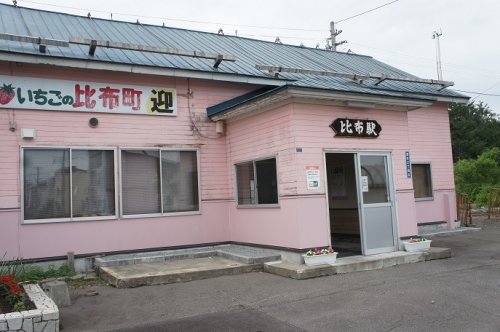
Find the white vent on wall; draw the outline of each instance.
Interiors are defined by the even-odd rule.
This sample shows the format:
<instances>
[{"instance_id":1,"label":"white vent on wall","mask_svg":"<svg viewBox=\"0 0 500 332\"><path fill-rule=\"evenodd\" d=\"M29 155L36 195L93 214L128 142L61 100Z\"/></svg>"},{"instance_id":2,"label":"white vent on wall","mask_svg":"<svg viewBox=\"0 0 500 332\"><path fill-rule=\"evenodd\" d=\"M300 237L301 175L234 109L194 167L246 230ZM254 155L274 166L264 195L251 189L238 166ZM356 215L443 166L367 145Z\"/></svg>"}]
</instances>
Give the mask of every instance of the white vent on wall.
<instances>
[{"instance_id":1,"label":"white vent on wall","mask_svg":"<svg viewBox=\"0 0 500 332\"><path fill-rule=\"evenodd\" d=\"M21 131L21 138L26 139L34 139L36 136L36 130L34 129L22 128Z\"/></svg>"}]
</instances>

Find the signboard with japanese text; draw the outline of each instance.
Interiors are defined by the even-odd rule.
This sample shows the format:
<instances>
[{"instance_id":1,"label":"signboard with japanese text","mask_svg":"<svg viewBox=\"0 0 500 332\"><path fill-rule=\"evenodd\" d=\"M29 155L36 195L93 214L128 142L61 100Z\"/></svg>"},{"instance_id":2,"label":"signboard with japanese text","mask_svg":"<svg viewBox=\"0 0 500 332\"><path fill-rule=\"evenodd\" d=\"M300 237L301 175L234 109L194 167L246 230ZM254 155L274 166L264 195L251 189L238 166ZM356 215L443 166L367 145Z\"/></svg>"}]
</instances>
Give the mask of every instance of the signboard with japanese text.
<instances>
[{"instance_id":1,"label":"signboard with japanese text","mask_svg":"<svg viewBox=\"0 0 500 332\"><path fill-rule=\"evenodd\" d=\"M374 120L348 119L346 118L336 118L330 126L335 132L335 136L346 137L376 138L379 136L382 129L378 122Z\"/></svg>"},{"instance_id":2,"label":"signboard with japanese text","mask_svg":"<svg viewBox=\"0 0 500 332\"><path fill-rule=\"evenodd\" d=\"M0 75L0 108L49 110L54 111L97 112L135 114L166 115L173 116L177 115L177 97L175 89L163 87L150 87L109 83L100 83L81 81L75 81L9 76Z\"/></svg>"},{"instance_id":3,"label":"signboard with japanese text","mask_svg":"<svg viewBox=\"0 0 500 332\"><path fill-rule=\"evenodd\" d=\"M406 170L407 178L411 178L412 177L411 168L410 152L408 151L405 152Z\"/></svg>"},{"instance_id":4,"label":"signboard with japanese text","mask_svg":"<svg viewBox=\"0 0 500 332\"><path fill-rule=\"evenodd\" d=\"M307 187L308 190L314 190L319 189L320 183L320 167L318 166L305 166L306 171Z\"/></svg>"}]
</instances>

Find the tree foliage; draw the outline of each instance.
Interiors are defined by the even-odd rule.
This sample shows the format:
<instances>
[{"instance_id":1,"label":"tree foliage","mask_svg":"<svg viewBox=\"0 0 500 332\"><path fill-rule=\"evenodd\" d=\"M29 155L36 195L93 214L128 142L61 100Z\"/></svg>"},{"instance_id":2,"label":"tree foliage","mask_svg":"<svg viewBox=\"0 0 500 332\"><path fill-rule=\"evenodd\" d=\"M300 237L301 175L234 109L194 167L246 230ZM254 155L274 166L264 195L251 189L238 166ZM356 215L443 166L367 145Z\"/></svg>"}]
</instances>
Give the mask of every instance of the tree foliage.
<instances>
[{"instance_id":1,"label":"tree foliage","mask_svg":"<svg viewBox=\"0 0 500 332\"><path fill-rule=\"evenodd\" d=\"M480 102L476 104L472 103L465 105L455 104L451 104L449 109L453 158L455 162L462 159L466 159L475 158L488 149L495 147L500 147L500 119L498 115L491 111L487 105Z\"/></svg>"},{"instance_id":2,"label":"tree foliage","mask_svg":"<svg viewBox=\"0 0 500 332\"><path fill-rule=\"evenodd\" d=\"M473 202L481 206L485 206L487 203L487 197L489 189L496 187L500 187L500 148L496 147L483 152L477 159L463 159L458 161L455 165L455 178L456 188L458 192L467 193Z\"/></svg>"}]
</instances>

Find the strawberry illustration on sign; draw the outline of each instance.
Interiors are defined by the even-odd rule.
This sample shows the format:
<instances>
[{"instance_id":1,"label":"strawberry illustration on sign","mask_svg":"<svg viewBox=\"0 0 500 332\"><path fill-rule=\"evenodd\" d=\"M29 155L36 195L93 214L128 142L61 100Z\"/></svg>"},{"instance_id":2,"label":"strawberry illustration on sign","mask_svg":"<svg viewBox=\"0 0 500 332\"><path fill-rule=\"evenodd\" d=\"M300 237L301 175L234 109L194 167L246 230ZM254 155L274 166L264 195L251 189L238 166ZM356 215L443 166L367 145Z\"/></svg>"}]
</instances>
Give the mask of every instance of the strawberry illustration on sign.
<instances>
[{"instance_id":1,"label":"strawberry illustration on sign","mask_svg":"<svg viewBox=\"0 0 500 332\"><path fill-rule=\"evenodd\" d=\"M14 86L13 88L12 85L13 84L5 85L7 84L3 84L3 87L0 88L0 104L5 105L9 103L15 96Z\"/></svg>"}]
</instances>

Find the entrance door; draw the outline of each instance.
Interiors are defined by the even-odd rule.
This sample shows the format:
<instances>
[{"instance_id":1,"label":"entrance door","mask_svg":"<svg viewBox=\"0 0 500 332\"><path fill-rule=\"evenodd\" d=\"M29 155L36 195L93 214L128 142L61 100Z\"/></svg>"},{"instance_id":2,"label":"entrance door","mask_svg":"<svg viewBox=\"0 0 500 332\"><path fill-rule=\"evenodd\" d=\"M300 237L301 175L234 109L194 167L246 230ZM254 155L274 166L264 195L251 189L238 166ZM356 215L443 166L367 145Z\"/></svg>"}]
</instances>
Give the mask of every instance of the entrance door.
<instances>
[{"instance_id":1,"label":"entrance door","mask_svg":"<svg viewBox=\"0 0 500 332\"><path fill-rule=\"evenodd\" d=\"M392 176L388 176L393 173L389 162L390 155L383 153L376 154L372 153L360 153L357 155L358 187L358 191L361 219L362 248L365 255L387 252L391 252L397 250L397 232L395 221Z\"/></svg>"}]
</instances>

